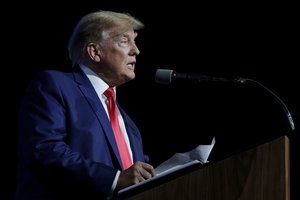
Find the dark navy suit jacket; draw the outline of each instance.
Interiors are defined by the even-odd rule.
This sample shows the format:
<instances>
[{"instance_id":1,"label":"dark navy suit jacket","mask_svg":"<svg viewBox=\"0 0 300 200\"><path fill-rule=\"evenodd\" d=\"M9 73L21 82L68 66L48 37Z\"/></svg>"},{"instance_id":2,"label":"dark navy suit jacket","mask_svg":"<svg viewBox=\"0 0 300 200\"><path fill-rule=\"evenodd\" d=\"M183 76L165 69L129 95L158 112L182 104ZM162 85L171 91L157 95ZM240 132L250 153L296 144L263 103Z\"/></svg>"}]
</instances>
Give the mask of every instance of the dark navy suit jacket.
<instances>
[{"instance_id":1,"label":"dark navy suit jacket","mask_svg":"<svg viewBox=\"0 0 300 200\"><path fill-rule=\"evenodd\" d=\"M52 199L100 199L109 194L114 179L118 169L121 170L120 158L110 123L106 113L97 94L89 80L78 66L71 72L47 71L38 73L31 83L25 95L21 106L19 118L19 169L19 180L16 191L15 199L41 200ZM148 162L148 158L143 152L141 136L135 124L125 112L119 107L121 113L123 117L130 142L134 161L139 161Z\"/></svg>"}]
</instances>

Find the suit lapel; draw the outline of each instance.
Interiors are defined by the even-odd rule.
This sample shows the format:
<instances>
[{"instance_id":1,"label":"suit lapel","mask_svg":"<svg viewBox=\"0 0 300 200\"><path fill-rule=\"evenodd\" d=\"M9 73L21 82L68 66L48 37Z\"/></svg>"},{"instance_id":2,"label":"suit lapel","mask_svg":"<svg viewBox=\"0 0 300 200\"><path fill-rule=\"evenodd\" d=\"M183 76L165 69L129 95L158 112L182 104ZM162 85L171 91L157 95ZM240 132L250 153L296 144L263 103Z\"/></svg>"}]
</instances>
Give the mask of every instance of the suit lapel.
<instances>
[{"instance_id":1,"label":"suit lapel","mask_svg":"<svg viewBox=\"0 0 300 200\"><path fill-rule=\"evenodd\" d=\"M141 146L138 146L141 144L139 140L139 137L134 133L138 130L137 129L130 118L129 117L126 113L122 108L121 109L118 103L118 107L122 115L125 125L127 133L130 143L133 156L133 162L140 161L144 161L144 159L143 155L140 154L141 150Z\"/></svg>"},{"instance_id":2,"label":"suit lapel","mask_svg":"<svg viewBox=\"0 0 300 200\"><path fill-rule=\"evenodd\" d=\"M106 113L98 96L95 90L87 77L82 70L78 67L74 73L74 80L80 85L78 85L83 94L94 112L103 129L116 157L120 166L122 166L121 158L120 157L117 146L114 136L113 131Z\"/></svg>"}]
</instances>

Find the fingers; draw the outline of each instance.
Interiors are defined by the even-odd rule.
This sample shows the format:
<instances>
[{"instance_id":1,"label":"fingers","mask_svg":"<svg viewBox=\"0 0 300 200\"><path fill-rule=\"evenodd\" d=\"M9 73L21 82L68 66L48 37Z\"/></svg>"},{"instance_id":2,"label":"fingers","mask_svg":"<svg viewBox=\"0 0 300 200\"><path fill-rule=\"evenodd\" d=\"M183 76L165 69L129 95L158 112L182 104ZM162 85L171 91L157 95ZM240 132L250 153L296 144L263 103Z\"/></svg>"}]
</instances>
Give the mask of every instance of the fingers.
<instances>
[{"instance_id":1,"label":"fingers","mask_svg":"<svg viewBox=\"0 0 300 200\"><path fill-rule=\"evenodd\" d=\"M156 175L155 170L152 165L146 163L140 162L135 162L131 167L126 170L121 172L119 178L117 185L117 189L121 189L128 186L139 183Z\"/></svg>"},{"instance_id":2,"label":"fingers","mask_svg":"<svg viewBox=\"0 0 300 200\"><path fill-rule=\"evenodd\" d=\"M140 167L136 168L138 169L140 173L143 178L148 179L156 175L156 174L155 170L153 166L149 164L141 162L138 162L134 164Z\"/></svg>"}]
</instances>

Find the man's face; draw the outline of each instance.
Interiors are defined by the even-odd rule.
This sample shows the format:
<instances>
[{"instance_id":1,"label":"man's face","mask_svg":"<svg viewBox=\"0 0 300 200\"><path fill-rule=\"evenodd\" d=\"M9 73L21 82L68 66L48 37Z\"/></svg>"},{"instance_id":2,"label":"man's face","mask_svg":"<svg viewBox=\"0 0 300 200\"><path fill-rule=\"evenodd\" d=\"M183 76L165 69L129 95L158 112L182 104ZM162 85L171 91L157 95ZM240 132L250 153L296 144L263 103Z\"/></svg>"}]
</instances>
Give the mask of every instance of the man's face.
<instances>
[{"instance_id":1,"label":"man's face","mask_svg":"<svg viewBox=\"0 0 300 200\"><path fill-rule=\"evenodd\" d=\"M137 33L132 30L134 29L119 33L115 31L110 31L104 32L104 39L101 43L101 59L99 64L102 69L103 77L108 82L112 85L120 85L135 78L135 74L134 72L136 61L136 56L140 53L135 43L135 38L137 37Z\"/></svg>"}]
</instances>

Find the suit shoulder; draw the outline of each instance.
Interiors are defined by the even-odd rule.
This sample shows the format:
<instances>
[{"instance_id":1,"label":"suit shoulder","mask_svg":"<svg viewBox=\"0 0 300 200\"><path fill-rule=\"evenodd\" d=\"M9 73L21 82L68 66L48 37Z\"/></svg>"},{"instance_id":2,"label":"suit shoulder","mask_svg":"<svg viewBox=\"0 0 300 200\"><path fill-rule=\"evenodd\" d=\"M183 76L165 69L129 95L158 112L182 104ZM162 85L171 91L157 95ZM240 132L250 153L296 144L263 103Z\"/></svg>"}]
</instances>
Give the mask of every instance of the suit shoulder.
<instances>
[{"instance_id":1,"label":"suit shoulder","mask_svg":"<svg viewBox=\"0 0 300 200\"><path fill-rule=\"evenodd\" d=\"M59 82L69 80L72 76L72 72L67 72L56 70L44 70L36 73L33 77L32 81L35 82L40 82L44 83L53 82Z\"/></svg>"},{"instance_id":2,"label":"suit shoulder","mask_svg":"<svg viewBox=\"0 0 300 200\"><path fill-rule=\"evenodd\" d=\"M42 70L44 71L40 71L36 73L35 78L39 78L52 77L63 77L70 76L71 74L71 72L67 72L56 70Z\"/></svg>"},{"instance_id":3,"label":"suit shoulder","mask_svg":"<svg viewBox=\"0 0 300 200\"><path fill-rule=\"evenodd\" d=\"M72 80L73 80L71 72L65 72L57 70L42 70L44 71L40 71L35 74L29 83L29 88L41 87L44 89L56 87L59 88L59 87L63 87L69 83L71 79Z\"/></svg>"}]
</instances>

